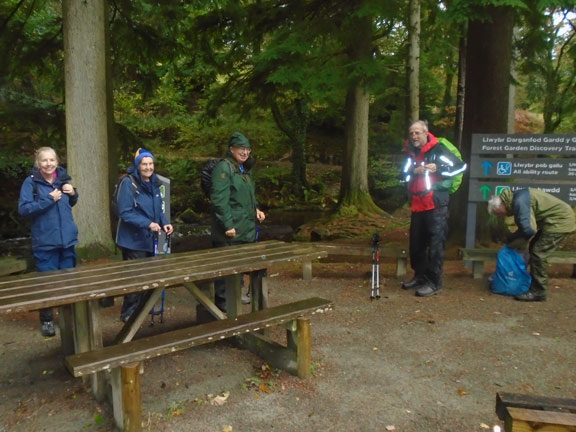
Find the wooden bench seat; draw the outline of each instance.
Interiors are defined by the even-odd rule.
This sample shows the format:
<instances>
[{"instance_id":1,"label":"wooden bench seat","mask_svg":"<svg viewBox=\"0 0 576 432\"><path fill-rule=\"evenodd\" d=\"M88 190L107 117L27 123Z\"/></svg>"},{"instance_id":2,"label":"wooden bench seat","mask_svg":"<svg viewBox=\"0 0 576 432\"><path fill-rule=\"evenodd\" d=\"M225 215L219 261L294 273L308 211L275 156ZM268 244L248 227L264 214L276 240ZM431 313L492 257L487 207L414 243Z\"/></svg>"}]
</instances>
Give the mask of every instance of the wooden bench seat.
<instances>
[{"instance_id":1,"label":"wooden bench seat","mask_svg":"<svg viewBox=\"0 0 576 432\"><path fill-rule=\"evenodd\" d=\"M572 432L576 431L576 399L557 398L511 393L498 392L496 400L496 413L499 419L505 421L505 432L510 432L523 431L521 432L542 431Z\"/></svg>"},{"instance_id":2,"label":"wooden bench seat","mask_svg":"<svg viewBox=\"0 0 576 432\"><path fill-rule=\"evenodd\" d=\"M0 276L8 275L17 273L25 271L27 268L27 264L26 260L10 256L2 256L0 259Z\"/></svg>"},{"instance_id":3,"label":"wooden bench seat","mask_svg":"<svg viewBox=\"0 0 576 432\"><path fill-rule=\"evenodd\" d=\"M373 250L372 246L366 245L367 246L341 243L333 243L315 242L310 245L327 252L330 259L338 259L355 256L367 257L371 259ZM391 258L396 260L396 277L400 278L406 275L408 258L408 249L397 247L383 247L379 247L380 258ZM303 262L303 279L308 280L312 278L312 273L311 262Z\"/></svg>"},{"instance_id":4,"label":"wooden bench seat","mask_svg":"<svg viewBox=\"0 0 576 432\"><path fill-rule=\"evenodd\" d=\"M499 250L497 249L471 248L459 248L459 255L463 260L472 262L473 270L473 279L480 279L484 277L484 262L489 261L496 261ZM572 251L554 251L548 259L549 263L566 264L576 264L576 252ZM576 265L575 267L575 272L573 276L576 274Z\"/></svg>"},{"instance_id":5,"label":"wooden bench seat","mask_svg":"<svg viewBox=\"0 0 576 432\"><path fill-rule=\"evenodd\" d=\"M66 357L66 366L75 377L84 376L104 371L111 371L110 381L112 390L111 396L116 424L122 430L139 431L141 418L139 376L140 362L181 350L227 338L241 336L250 341L250 333L260 332L271 326L283 325L288 329L288 346L266 347L267 352L261 353L271 366L285 369L303 378L309 377L311 372L310 353L310 323L306 316L327 312L332 309L332 303L328 300L316 297L305 300L257 311L247 314L156 335ZM255 338L265 337L259 334Z\"/></svg>"}]
</instances>

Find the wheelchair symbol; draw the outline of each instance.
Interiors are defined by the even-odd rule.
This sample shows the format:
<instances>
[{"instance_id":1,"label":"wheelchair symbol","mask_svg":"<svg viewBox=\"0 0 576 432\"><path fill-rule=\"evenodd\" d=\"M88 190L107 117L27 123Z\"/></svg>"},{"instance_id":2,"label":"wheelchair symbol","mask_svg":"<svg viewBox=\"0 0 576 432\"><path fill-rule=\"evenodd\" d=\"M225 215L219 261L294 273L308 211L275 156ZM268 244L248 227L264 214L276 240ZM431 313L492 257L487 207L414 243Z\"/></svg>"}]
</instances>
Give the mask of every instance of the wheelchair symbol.
<instances>
[{"instance_id":1,"label":"wheelchair symbol","mask_svg":"<svg viewBox=\"0 0 576 432\"><path fill-rule=\"evenodd\" d=\"M508 186L496 186L495 191L496 195L498 196L505 190L510 189L510 187Z\"/></svg>"},{"instance_id":2,"label":"wheelchair symbol","mask_svg":"<svg viewBox=\"0 0 576 432\"><path fill-rule=\"evenodd\" d=\"M511 175L512 171L512 163L510 162L498 162L497 165L497 175L501 175L506 176Z\"/></svg>"}]
</instances>

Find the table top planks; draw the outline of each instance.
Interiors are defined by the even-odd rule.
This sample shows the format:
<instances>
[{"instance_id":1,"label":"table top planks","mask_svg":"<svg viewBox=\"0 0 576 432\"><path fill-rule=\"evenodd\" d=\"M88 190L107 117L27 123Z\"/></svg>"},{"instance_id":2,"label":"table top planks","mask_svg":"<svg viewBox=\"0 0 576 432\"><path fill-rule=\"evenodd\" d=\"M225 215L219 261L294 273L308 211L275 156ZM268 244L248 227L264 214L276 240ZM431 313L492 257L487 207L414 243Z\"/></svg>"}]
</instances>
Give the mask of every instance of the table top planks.
<instances>
[{"instance_id":1,"label":"table top planks","mask_svg":"<svg viewBox=\"0 0 576 432\"><path fill-rule=\"evenodd\" d=\"M180 253L136 260L110 262L92 265L85 265L70 269L47 272L37 272L14 276L0 278L0 313L9 313L34 310L41 308L59 306L89 300L158 288L168 288L190 282L211 280L226 276L265 269L274 264L293 261L309 261L326 257L327 252L303 243L288 243L272 240L267 242L254 243Z\"/></svg>"}]
</instances>

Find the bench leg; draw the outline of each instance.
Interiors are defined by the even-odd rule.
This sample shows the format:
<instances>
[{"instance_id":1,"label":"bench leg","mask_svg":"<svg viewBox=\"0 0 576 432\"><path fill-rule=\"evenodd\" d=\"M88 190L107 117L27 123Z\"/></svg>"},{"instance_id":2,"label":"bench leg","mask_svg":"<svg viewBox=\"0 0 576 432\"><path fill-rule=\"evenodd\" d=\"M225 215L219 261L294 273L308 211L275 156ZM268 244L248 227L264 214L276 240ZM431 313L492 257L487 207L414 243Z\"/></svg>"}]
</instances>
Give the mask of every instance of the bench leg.
<instances>
[{"instance_id":1,"label":"bench leg","mask_svg":"<svg viewBox=\"0 0 576 432\"><path fill-rule=\"evenodd\" d=\"M242 309L241 297L242 293L242 282L243 274L236 274L226 278L226 304L227 316L230 318L235 318L241 313Z\"/></svg>"},{"instance_id":2,"label":"bench leg","mask_svg":"<svg viewBox=\"0 0 576 432\"><path fill-rule=\"evenodd\" d=\"M60 307L59 308L59 316L58 321L60 330L61 344L62 351L65 356L71 355L75 353L74 346L73 314L71 305L65 305Z\"/></svg>"},{"instance_id":3,"label":"bench leg","mask_svg":"<svg viewBox=\"0 0 576 432\"><path fill-rule=\"evenodd\" d=\"M303 279L304 280L309 281L307 280L312 280L312 262L310 261L302 263Z\"/></svg>"},{"instance_id":4,"label":"bench leg","mask_svg":"<svg viewBox=\"0 0 576 432\"><path fill-rule=\"evenodd\" d=\"M90 340L90 350L94 350L103 347L103 341L100 323L100 305L98 300L92 300L88 302L88 316ZM104 401L106 388L105 372L98 372L91 375L91 384L92 392L96 400L99 402Z\"/></svg>"},{"instance_id":5,"label":"bench leg","mask_svg":"<svg viewBox=\"0 0 576 432\"><path fill-rule=\"evenodd\" d=\"M311 341L310 320L307 318L298 318L289 325L285 325L287 330L287 348L295 354L296 362L296 368L295 373L299 378L306 379L311 376Z\"/></svg>"},{"instance_id":6,"label":"bench leg","mask_svg":"<svg viewBox=\"0 0 576 432\"><path fill-rule=\"evenodd\" d=\"M297 318L297 331L298 335L297 346L297 375L302 379L308 379L311 375L311 343L310 320L307 318Z\"/></svg>"},{"instance_id":7,"label":"bench leg","mask_svg":"<svg viewBox=\"0 0 576 432\"><path fill-rule=\"evenodd\" d=\"M115 422L118 429L125 432L142 432L141 418L142 420L141 409L140 378L140 362L130 363L113 369L111 381L112 389L112 402Z\"/></svg>"},{"instance_id":8,"label":"bench leg","mask_svg":"<svg viewBox=\"0 0 576 432\"><path fill-rule=\"evenodd\" d=\"M473 279L482 279L484 275L484 262L482 261L473 261Z\"/></svg>"},{"instance_id":9,"label":"bench leg","mask_svg":"<svg viewBox=\"0 0 576 432\"><path fill-rule=\"evenodd\" d=\"M407 271L407 258L405 257L400 257L397 259L397 263L396 274L397 278L400 278L406 275Z\"/></svg>"},{"instance_id":10,"label":"bench leg","mask_svg":"<svg viewBox=\"0 0 576 432\"><path fill-rule=\"evenodd\" d=\"M250 273L250 277L251 290L252 300L251 298L252 311L256 311L261 310L268 308L268 293L267 274L266 270L261 270Z\"/></svg>"}]
</instances>

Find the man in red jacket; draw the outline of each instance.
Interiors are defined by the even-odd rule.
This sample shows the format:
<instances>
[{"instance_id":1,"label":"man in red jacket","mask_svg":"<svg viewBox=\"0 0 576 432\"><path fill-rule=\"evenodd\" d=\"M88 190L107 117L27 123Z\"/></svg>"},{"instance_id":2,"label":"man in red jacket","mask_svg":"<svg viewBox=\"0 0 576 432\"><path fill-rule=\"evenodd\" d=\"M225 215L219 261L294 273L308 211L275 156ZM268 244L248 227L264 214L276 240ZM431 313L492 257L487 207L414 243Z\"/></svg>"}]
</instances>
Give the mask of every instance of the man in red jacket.
<instances>
[{"instance_id":1,"label":"man in red jacket","mask_svg":"<svg viewBox=\"0 0 576 432\"><path fill-rule=\"evenodd\" d=\"M454 176L460 174L466 169L466 165L451 153L428 129L426 122L420 120L413 123L409 129L409 137L403 149L408 156L403 170L404 180L408 185L411 200L410 251L410 262L415 274L411 280L402 284L403 290L416 289L416 296L426 297L437 294L442 288L444 253L447 232L449 192Z\"/></svg>"}]
</instances>

